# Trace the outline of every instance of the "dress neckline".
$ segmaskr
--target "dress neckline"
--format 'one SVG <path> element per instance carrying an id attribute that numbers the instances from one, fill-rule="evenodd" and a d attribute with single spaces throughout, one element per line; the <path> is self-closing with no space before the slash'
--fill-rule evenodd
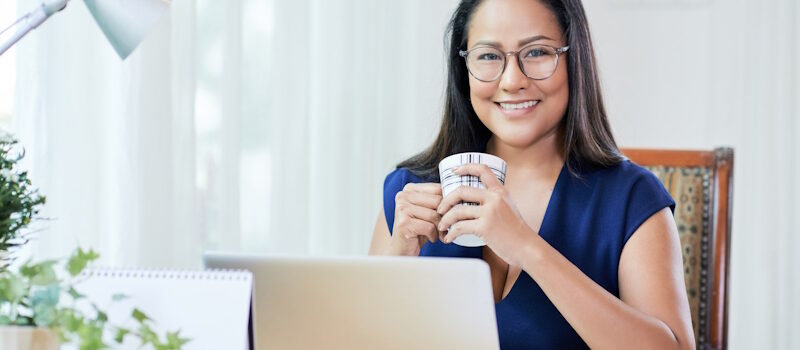
<path id="1" fill-rule="evenodd" d="M 563 187 L 567 181 L 566 178 L 570 176 L 567 165 L 570 159 L 567 159 L 562 166 L 549 199 L 540 227 L 538 234 L 541 236 L 545 233 L 551 232 L 550 222 L 552 221 L 553 212 L 557 206 L 553 204 L 561 202 L 558 198 L 562 192 L 561 187 Z M 501 298 L 501 300 L 495 304 L 497 307 L 510 298 L 520 283 L 520 280 L 524 278 L 529 280 L 533 280 L 523 269 L 513 283 L 511 288 L 506 296 Z M 481 247 L 480 257 L 483 259 L 483 251 Z"/>

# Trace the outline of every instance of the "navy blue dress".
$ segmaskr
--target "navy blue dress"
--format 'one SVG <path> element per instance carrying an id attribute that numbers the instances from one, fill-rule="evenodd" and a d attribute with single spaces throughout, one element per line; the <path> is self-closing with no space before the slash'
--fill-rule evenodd
<path id="1" fill-rule="evenodd" d="M 539 235 L 589 277 L 615 296 L 619 297 L 618 268 L 621 252 L 628 239 L 646 219 L 667 206 L 674 211 L 675 203 L 660 181 L 649 171 L 628 160 L 609 168 L 601 168 L 571 163 L 579 177 L 573 176 L 564 165 L 559 175 L 546 210 Z M 495 305 L 501 349 L 583 349 L 588 347 L 527 273 L 523 270 L 506 297 Z M 395 196 L 406 183 L 430 182 L 415 176 L 407 168 L 399 168 L 389 174 L 384 181 L 384 210 L 390 234 L 394 224 Z M 438 241 L 423 246 L 419 256 L 459 257 L 482 258 L 482 247 L 462 247 L 455 244 L 445 244 Z"/>

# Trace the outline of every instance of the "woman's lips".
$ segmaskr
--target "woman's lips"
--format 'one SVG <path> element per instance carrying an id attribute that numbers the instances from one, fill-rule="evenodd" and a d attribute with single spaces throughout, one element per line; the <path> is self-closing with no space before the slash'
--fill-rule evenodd
<path id="1" fill-rule="evenodd" d="M 529 114 L 538 106 L 539 100 L 530 100 L 526 101 L 517 101 L 499 102 L 495 102 L 496 106 L 499 108 L 502 113 L 510 117 L 517 117 Z"/>

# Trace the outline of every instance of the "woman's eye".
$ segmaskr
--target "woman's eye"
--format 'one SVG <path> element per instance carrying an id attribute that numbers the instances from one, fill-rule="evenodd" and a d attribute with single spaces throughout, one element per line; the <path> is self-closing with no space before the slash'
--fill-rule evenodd
<path id="1" fill-rule="evenodd" d="M 525 57 L 540 57 L 548 55 L 547 51 L 541 48 L 534 48 L 530 50 L 525 54 Z"/>
<path id="2" fill-rule="evenodd" d="M 499 60 L 500 58 L 500 56 L 498 54 L 494 53 L 482 53 L 484 54 L 479 54 L 478 57 L 479 60 Z"/>

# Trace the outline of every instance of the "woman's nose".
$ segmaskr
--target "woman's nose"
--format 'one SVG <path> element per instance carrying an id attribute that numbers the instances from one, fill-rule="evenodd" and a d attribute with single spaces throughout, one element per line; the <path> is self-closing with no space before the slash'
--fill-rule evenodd
<path id="1" fill-rule="evenodd" d="M 508 55 L 505 71 L 502 73 L 499 87 L 505 91 L 514 92 L 528 87 L 529 82 L 529 78 L 524 74 L 519 65 L 518 59 L 516 55 Z"/>

